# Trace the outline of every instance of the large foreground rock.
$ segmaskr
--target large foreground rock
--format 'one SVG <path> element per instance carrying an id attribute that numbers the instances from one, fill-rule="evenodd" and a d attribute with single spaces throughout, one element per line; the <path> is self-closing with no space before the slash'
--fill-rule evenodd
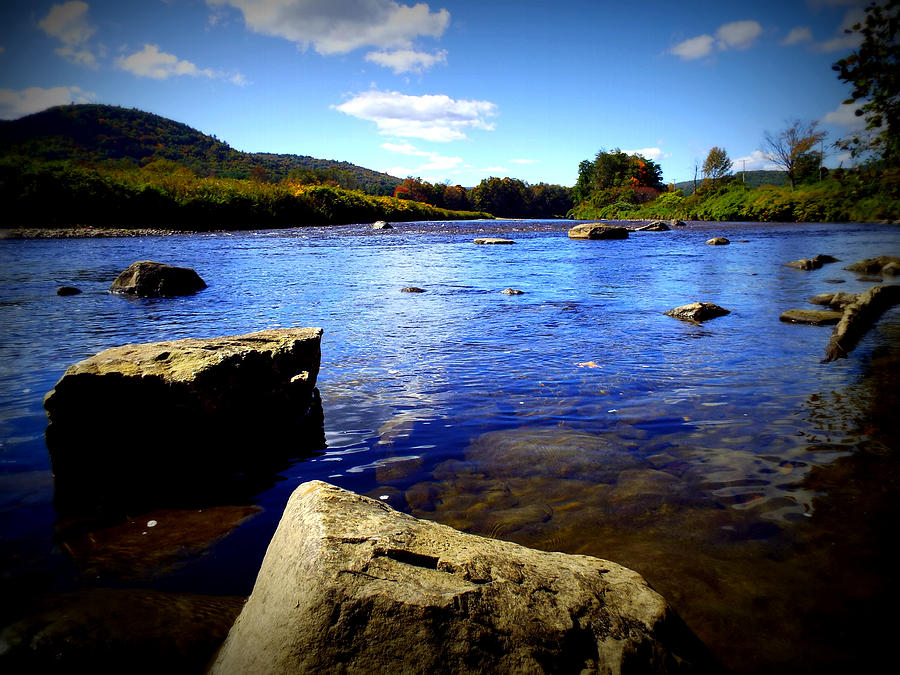
<path id="1" fill-rule="evenodd" d="M 231 630 L 211 668 L 210 673 L 399 672 L 409 673 L 524 672 L 695 672 L 708 662 L 705 650 L 665 602 L 637 573 L 611 562 L 590 557 L 536 551 L 512 543 L 466 534 L 448 527 L 396 512 L 387 505 L 318 481 L 302 484 L 292 495 L 267 552 L 251 596 Z"/>
<path id="2" fill-rule="evenodd" d="M 144 297 L 169 297 L 192 294 L 207 287 L 196 271 L 190 268 L 172 266 L 152 261 L 139 261 L 132 264 L 117 277 L 111 285 L 109 291 L 114 294 Z"/>
<path id="3" fill-rule="evenodd" d="M 110 348 L 70 367 L 43 401 L 50 421 L 46 435 L 56 481 L 57 494 L 89 498 L 146 496 L 157 498 L 178 485 L 195 494 L 215 485 L 222 473 L 264 464 L 278 457 L 297 455 L 312 444 L 321 449 L 321 438 L 309 438 L 309 424 L 316 428 L 314 417 L 322 331 L 318 328 L 269 329 L 246 335 L 205 339 L 187 339 Z"/>
<path id="4" fill-rule="evenodd" d="M 865 259 L 852 264 L 843 269 L 861 274 L 878 274 L 883 273 L 896 274 L 897 266 L 900 265 L 900 257 L 892 256 L 880 256 L 873 258 Z M 888 268 L 886 272 L 885 268 Z"/>
<path id="5" fill-rule="evenodd" d="M 574 239 L 626 239 L 629 235 L 628 228 L 601 223 L 584 223 L 572 227 L 568 232 L 568 237 Z"/>

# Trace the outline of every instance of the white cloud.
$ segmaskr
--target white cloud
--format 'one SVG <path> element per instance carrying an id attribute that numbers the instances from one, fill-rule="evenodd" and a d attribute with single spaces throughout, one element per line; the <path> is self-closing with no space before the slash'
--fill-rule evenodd
<path id="1" fill-rule="evenodd" d="M 38 22 L 38 26 L 48 35 L 61 41 L 64 45 L 54 50 L 58 55 L 78 65 L 93 67 L 97 66 L 96 57 L 89 48 L 87 44 L 96 29 L 88 20 L 89 5 L 78 0 L 74 0 L 63 4 L 54 5 L 46 16 Z"/>
<path id="2" fill-rule="evenodd" d="M 781 43 L 784 46 L 789 46 L 799 44 L 805 42 L 810 42 L 814 39 L 810 28 L 803 26 L 799 26 L 790 30 L 788 34 Z"/>
<path id="3" fill-rule="evenodd" d="M 738 174 L 740 171 L 763 170 L 780 170 L 777 164 L 773 163 L 769 155 L 759 150 L 754 150 L 748 155 L 736 158 L 733 162 L 733 171 Z"/>
<path id="4" fill-rule="evenodd" d="M 336 110 L 357 118 L 375 122 L 379 133 L 404 138 L 418 138 L 430 141 L 445 142 L 466 139 L 466 131 L 473 129 L 492 130 L 495 125 L 487 120 L 497 115 L 497 106 L 489 101 L 466 100 L 456 100 L 444 95 L 411 96 L 396 92 L 372 90 L 358 95 L 340 105 L 332 106 Z"/>
<path id="5" fill-rule="evenodd" d="M 643 156 L 646 159 L 657 161 L 669 156 L 669 155 L 665 153 L 658 147 L 650 147 L 634 150 L 622 150 L 627 154 L 631 155 L 635 154 Z"/>
<path id="6" fill-rule="evenodd" d="M 750 47 L 763 31 L 762 27 L 758 22 L 751 20 L 743 20 L 724 24 L 716 30 L 717 45 L 721 50 L 732 49 L 746 49 Z"/>
<path id="7" fill-rule="evenodd" d="M 364 56 L 366 60 L 384 67 L 392 68 L 396 74 L 411 72 L 420 74 L 438 64 L 446 64 L 447 50 L 439 50 L 433 54 L 406 49 L 401 50 L 370 52 Z"/>
<path id="8" fill-rule="evenodd" d="M 116 64 L 119 68 L 139 77 L 146 77 L 154 79 L 163 80 L 173 76 L 181 76 L 204 77 L 214 79 L 223 79 L 239 86 L 247 85 L 246 79 L 241 73 L 229 74 L 207 68 L 198 68 L 193 62 L 181 59 L 173 54 L 160 51 L 157 45 L 145 44 L 142 50 L 127 56 L 117 58 Z"/>
<path id="9" fill-rule="evenodd" d="M 859 109 L 860 103 L 846 104 L 842 103 L 833 111 L 826 114 L 822 121 L 825 123 L 845 126 L 854 129 L 863 129 L 866 125 L 865 117 L 860 116 L 856 116 L 855 112 Z"/>
<path id="10" fill-rule="evenodd" d="M 423 157 L 429 160 L 422 164 L 415 170 L 408 171 L 418 173 L 422 171 L 437 170 L 447 170 L 459 167 L 463 160 L 459 157 L 452 157 L 444 156 L 436 152 L 421 150 L 415 146 L 409 143 L 399 143 L 387 142 L 380 145 L 383 149 L 405 155 Z"/>
<path id="11" fill-rule="evenodd" d="M 72 103 L 85 103 L 94 99 L 96 95 L 74 86 L 61 86 L 47 89 L 36 87 L 31 87 L 21 91 L 16 91 L 9 89 L 0 89 L 0 119 L 13 119 L 59 105 L 64 105 Z"/>
<path id="12" fill-rule="evenodd" d="M 864 22 L 866 15 L 863 9 L 858 7 L 848 11 L 836 32 L 836 36 L 830 40 L 817 45 L 817 49 L 822 52 L 846 51 L 850 51 L 858 48 L 861 44 L 863 37 L 859 32 L 853 32 L 847 35 L 846 30 L 851 30 L 853 25 Z"/>
<path id="13" fill-rule="evenodd" d="M 686 40 L 676 45 L 669 51 L 685 60 L 693 60 L 704 57 L 711 53 L 715 41 L 712 36 L 704 34 L 700 36 Z"/>
<path id="14" fill-rule="evenodd" d="M 533 159 L 510 159 L 508 162 L 521 165 L 528 165 L 537 163 L 541 160 Z"/>
<path id="15" fill-rule="evenodd" d="M 433 13 L 425 2 L 409 6 L 390 0 L 206 0 L 209 6 L 229 5 L 240 11 L 248 28 L 258 33 L 288 39 L 304 49 L 312 46 L 319 54 L 344 54 L 361 47 L 394 48 L 410 48 L 415 39 L 423 36 L 440 37 L 449 25 L 450 14 L 445 8 Z"/>
<path id="16" fill-rule="evenodd" d="M 481 173 L 495 174 L 498 173 L 508 173 L 509 169 L 505 167 L 501 166 L 489 166 L 482 169 L 477 170 Z"/>
<path id="17" fill-rule="evenodd" d="M 714 37 L 707 34 L 688 39 L 670 48 L 669 52 L 685 60 L 695 60 L 709 55 L 717 48 L 722 51 L 730 49 L 746 49 L 753 45 L 756 39 L 763 31 L 762 27 L 758 22 L 751 20 L 743 20 L 724 24 L 717 29 Z"/>
<path id="18" fill-rule="evenodd" d="M 431 154 L 427 151 L 420 150 L 411 144 L 407 143 L 398 144 L 396 143 L 386 142 L 381 145 L 382 148 L 392 152 L 414 156 L 428 156 Z"/>

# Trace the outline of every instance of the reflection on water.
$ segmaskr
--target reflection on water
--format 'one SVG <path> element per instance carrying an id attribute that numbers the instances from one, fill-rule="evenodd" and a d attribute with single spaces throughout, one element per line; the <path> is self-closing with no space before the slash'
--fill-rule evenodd
<path id="1" fill-rule="evenodd" d="M 466 530 L 541 548 L 606 557 L 642 572 L 729 667 L 745 672 L 818 670 L 874 659 L 886 647 L 853 634 L 853 615 L 877 622 L 879 612 L 898 596 L 885 561 L 895 521 L 898 310 L 889 312 L 847 361 L 819 363 L 831 329 L 779 323 L 779 315 L 840 280 L 846 293 L 870 286 L 836 264 L 812 272 L 785 268 L 787 261 L 826 252 L 847 262 L 900 250 L 897 228 L 871 225 L 702 225 L 608 242 L 568 241 L 563 223 L 404 224 L 386 233 L 355 227 L 127 239 L 0 241 L 0 387 L 0 549 L 4 587 L 14 588 L 18 605 L 51 589 L 90 585 L 133 585 L 180 593 L 247 594 L 288 495 L 303 480 L 322 479 L 377 498 L 409 512 Z M 228 515 L 218 528 L 184 519 L 185 554 L 166 557 L 179 540 L 161 541 L 161 556 L 137 575 L 125 572 L 137 524 L 164 519 L 143 513 L 73 540 L 57 539 L 41 400 L 67 365 L 107 347 L 128 342 L 247 333 L 270 326 L 323 326 L 321 378 L 327 448 L 322 455 L 293 463 L 248 503 L 212 504 Z M 138 258 L 194 266 L 210 286 L 195 296 L 166 300 L 124 300 L 105 293 L 111 278 Z M 698 326 L 673 319 L 663 311 L 699 299 L 731 309 L 731 313 Z M 510 235 L 515 246 L 476 247 L 472 235 Z M 704 242 L 725 227 L 734 245 L 708 248 Z M 55 295 L 56 285 L 77 283 L 85 293 L 67 299 Z M 410 284 L 427 290 L 422 294 L 399 293 Z M 507 286 L 524 290 L 520 297 L 500 294 Z"/>

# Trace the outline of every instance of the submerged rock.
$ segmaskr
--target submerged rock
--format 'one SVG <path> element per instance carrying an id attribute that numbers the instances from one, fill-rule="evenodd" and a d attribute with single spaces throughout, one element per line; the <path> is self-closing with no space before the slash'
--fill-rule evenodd
<path id="1" fill-rule="evenodd" d="M 43 401 L 49 420 L 46 436 L 56 481 L 57 499 L 129 501 L 141 495 L 155 505 L 165 502 L 164 496 L 171 490 L 198 494 L 216 487 L 223 474 L 230 471 L 247 472 L 257 466 L 322 447 L 322 438 L 310 436 L 309 425 L 315 430 L 320 421 L 312 418 L 321 411 L 315 386 L 319 368 L 321 328 L 290 328 L 266 330 L 246 335 L 204 339 L 189 339 L 113 347 L 69 367 Z"/>
<path id="2" fill-rule="evenodd" d="M 83 292 L 78 288 L 73 286 L 65 286 L 65 285 L 57 288 L 56 294 L 59 296 L 68 296 L 77 295 Z"/>
<path id="3" fill-rule="evenodd" d="M 476 238 L 474 241 L 475 244 L 482 245 L 504 245 L 512 244 L 516 243 L 512 240 L 504 238 L 494 238 L 490 237 L 488 238 Z"/>
<path id="4" fill-rule="evenodd" d="M 730 240 L 724 237 L 717 237 L 707 240 L 706 243 L 708 245 L 712 245 L 716 246 L 721 245 L 726 245 L 730 244 Z"/>
<path id="5" fill-rule="evenodd" d="M 852 264 L 843 269 L 861 274 L 865 274 L 869 275 L 887 273 L 884 270 L 892 264 L 900 265 L 900 257 L 892 256 L 880 256 L 873 258 L 865 259 Z M 897 269 L 891 266 L 891 270 Z"/>
<path id="6" fill-rule="evenodd" d="M 264 672 L 547 672 L 695 672 L 710 664 L 708 653 L 661 596 L 650 588 L 640 575 L 617 564 L 597 558 L 536 551 L 512 543 L 478 537 L 394 511 L 387 505 L 318 481 L 302 484 L 292 495 L 260 569 L 254 590 L 210 668 L 211 673 Z"/>
<path id="7" fill-rule="evenodd" d="M 588 239 L 592 240 L 603 239 L 627 239 L 629 234 L 627 228 L 601 223 L 587 223 L 576 225 L 568 231 L 568 237 L 574 239 Z"/>
<path id="8" fill-rule="evenodd" d="M 779 317 L 782 322 L 815 325 L 832 325 L 838 323 L 843 313 L 836 311 L 794 309 L 783 312 Z"/>
<path id="9" fill-rule="evenodd" d="M 687 227 L 686 223 L 682 220 L 678 219 L 674 219 L 668 222 L 673 227 Z"/>
<path id="10" fill-rule="evenodd" d="M 139 261 L 132 264 L 115 279 L 108 290 L 112 293 L 122 295 L 129 295 L 141 297 L 168 297 L 192 294 L 208 286 L 192 268 L 177 267 L 151 261 Z"/>
<path id="11" fill-rule="evenodd" d="M 650 231 L 655 232 L 666 231 L 670 231 L 671 227 L 663 221 L 656 220 L 649 223 L 640 227 L 635 228 L 635 231 Z"/>
<path id="12" fill-rule="evenodd" d="M 425 291 L 424 289 L 416 287 L 410 286 L 411 287 L 406 287 L 402 288 L 400 292 L 407 293 L 424 293 Z"/>
<path id="13" fill-rule="evenodd" d="M 704 302 L 695 302 L 690 304 L 685 305 L 674 308 L 665 312 L 666 315 L 683 320 L 698 322 L 726 315 L 731 311 L 712 303 Z"/>
<path id="14" fill-rule="evenodd" d="M 854 349 L 862 337 L 880 317 L 885 311 L 900 303 L 900 286 L 892 285 L 880 285 L 873 287 L 857 296 L 856 301 L 846 306 L 826 348 L 825 362 L 833 361 L 839 358 L 846 358 L 849 352 Z"/>
<path id="15" fill-rule="evenodd" d="M 518 289 L 511 288 L 507 288 L 501 291 L 502 294 L 511 296 L 524 294 L 524 292 Z"/>

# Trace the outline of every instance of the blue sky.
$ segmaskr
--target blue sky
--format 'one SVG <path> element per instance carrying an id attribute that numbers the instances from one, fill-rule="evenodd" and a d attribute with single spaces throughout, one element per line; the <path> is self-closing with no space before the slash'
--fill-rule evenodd
<path id="1" fill-rule="evenodd" d="M 850 92 L 829 67 L 859 44 L 841 30 L 863 16 L 864 0 L 761 0 L 757 2 L 587 2 L 358 0 L 89 0 L 59 2 L 5 2 L 0 9 L 0 118 L 11 119 L 65 102 L 97 102 L 141 109 L 181 121 L 244 151 L 290 153 L 347 161 L 397 175 L 470 186 L 491 175 L 573 185 L 579 162 L 604 148 L 640 152 L 662 164 L 665 181 L 689 180 L 712 146 L 725 147 L 738 169 L 765 168 L 770 164 L 760 151 L 764 132 L 782 130 L 791 120 L 820 121 L 833 140 L 847 134 L 858 121 L 842 102 Z M 850 161 L 835 152 L 825 162 L 833 166 Z"/>

